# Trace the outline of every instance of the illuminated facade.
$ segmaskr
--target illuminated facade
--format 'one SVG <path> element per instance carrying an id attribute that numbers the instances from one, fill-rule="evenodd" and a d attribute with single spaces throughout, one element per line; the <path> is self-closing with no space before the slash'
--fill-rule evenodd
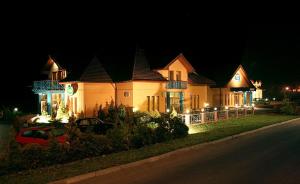
<path id="1" fill-rule="evenodd" d="M 249 106 L 252 105 L 253 99 L 253 93 L 256 89 L 255 87 L 249 79 L 246 72 L 242 66 L 243 65 L 239 65 L 238 67 L 225 85 L 211 88 L 213 97 L 212 95 L 213 106 L 231 106 L 233 107 L 247 105 Z"/>
<path id="2" fill-rule="evenodd" d="M 203 107 L 205 103 L 210 103 L 208 94 L 211 85 L 216 84 L 211 80 L 198 74 L 192 66 L 182 54 L 180 54 L 170 62 L 162 67 L 152 70 L 142 51 L 138 50 L 135 55 L 134 63 L 132 71 L 132 76 L 130 80 L 126 80 L 115 82 L 109 75 L 98 59 L 94 58 L 90 64 L 79 78 L 70 80 L 67 78 L 61 82 L 65 87 L 64 97 L 65 103 L 69 110 L 75 114 L 83 113 L 86 116 L 95 116 L 100 106 L 106 108 L 111 104 L 118 106 L 121 105 L 131 108 L 135 111 L 153 111 L 166 112 L 174 109 L 178 112 L 184 112 L 188 111 L 199 110 Z"/>
<path id="3" fill-rule="evenodd" d="M 43 79 L 46 79 L 44 80 L 34 81 L 32 91 L 36 94 L 38 95 L 38 111 L 42 114 L 51 114 L 56 113 L 57 110 L 60 105 L 63 104 L 64 100 L 64 94 L 65 90 L 63 85 L 59 84 L 59 81 L 65 78 L 66 78 L 67 74 L 65 69 L 60 66 L 53 58 L 49 56 L 47 63 L 44 67 L 42 71 Z"/>
<path id="4" fill-rule="evenodd" d="M 256 90 L 252 92 L 253 99 L 255 100 L 256 99 L 262 99 L 263 97 L 262 82 L 260 81 L 255 81 L 251 80 L 252 84 L 255 86 Z"/>
<path id="5" fill-rule="evenodd" d="M 39 95 L 39 108 L 41 113 L 44 112 L 51 114 L 57 110 L 57 106 L 64 105 L 70 114 L 78 115 L 82 114 L 85 116 L 96 116 L 100 107 L 107 108 L 111 105 L 116 106 L 122 105 L 135 111 L 151 111 L 168 112 L 175 110 L 178 112 L 198 112 L 203 108 L 209 106 L 213 107 L 251 105 L 255 88 L 241 65 L 239 66 L 226 84 L 222 86 L 217 86 L 215 82 L 201 75 L 199 75 L 183 54 L 180 54 L 172 60 L 160 66 L 151 68 L 142 50 L 137 50 L 135 54 L 134 62 L 129 79 L 119 80 L 114 79 L 107 71 L 105 66 L 101 64 L 98 58 L 94 57 L 87 67 L 81 67 L 82 71 L 74 77 L 64 69 L 55 61 L 50 56 L 46 68 L 48 69 L 43 72 L 48 75 L 48 80 L 42 81 L 34 81 L 33 92 Z"/>

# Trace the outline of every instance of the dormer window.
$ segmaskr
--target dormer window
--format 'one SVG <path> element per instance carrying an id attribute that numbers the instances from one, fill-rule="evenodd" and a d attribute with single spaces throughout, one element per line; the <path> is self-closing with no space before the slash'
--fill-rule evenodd
<path id="1" fill-rule="evenodd" d="M 174 71 L 169 71 L 169 80 L 173 81 L 174 79 Z"/>
<path id="2" fill-rule="evenodd" d="M 240 75 L 238 74 L 237 73 L 234 77 L 234 78 L 236 81 L 240 81 Z"/>
<path id="3" fill-rule="evenodd" d="M 176 71 L 176 81 L 181 81 L 181 71 Z"/>

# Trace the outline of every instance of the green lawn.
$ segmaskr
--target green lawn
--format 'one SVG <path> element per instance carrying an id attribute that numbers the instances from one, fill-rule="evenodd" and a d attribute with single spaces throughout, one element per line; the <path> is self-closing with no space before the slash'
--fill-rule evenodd
<path id="1" fill-rule="evenodd" d="M 217 123 L 212 123 L 201 125 L 193 125 L 191 128 L 191 134 L 185 138 L 170 141 L 149 146 L 139 149 L 121 152 L 99 157 L 76 161 L 68 164 L 60 165 L 39 169 L 21 172 L 16 174 L 0 176 L 0 183 L 13 183 L 32 184 L 37 183 L 39 184 L 81 174 L 118 165 L 136 161 L 153 156 L 161 154 L 181 148 L 201 143 L 218 139 L 243 132 L 255 129 L 268 125 L 296 118 L 296 116 L 276 115 L 255 115 L 232 120 L 221 121 Z"/>

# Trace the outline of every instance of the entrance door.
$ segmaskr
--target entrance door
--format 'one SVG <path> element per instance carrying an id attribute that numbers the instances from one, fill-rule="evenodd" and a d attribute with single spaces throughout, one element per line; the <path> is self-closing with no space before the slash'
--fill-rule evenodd
<path id="1" fill-rule="evenodd" d="M 173 109 L 173 107 L 176 111 L 177 112 L 183 112 L 183 93 L 181 92 L 167 92 L 167 109 L 171 110 L 170 111 L 170 113 Z"/>

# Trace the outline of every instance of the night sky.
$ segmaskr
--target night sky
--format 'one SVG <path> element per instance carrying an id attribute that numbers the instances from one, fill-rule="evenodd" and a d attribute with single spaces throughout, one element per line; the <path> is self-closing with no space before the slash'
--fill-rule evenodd
<path id="1" fill-rule="evenodd" d="M 146 55 L 153 63 L 172 58 L 182 52 L 199 73 L 213 79 L 222 77 L 224 70 L 229 71 L 239 64 L 243 64 L 251 79 L 261 80 L 267 89 L 275 85 L 279 85 L 299 82 L 300 76 L 300 24 L 261 24 L 237 20 L 229 20 L 225 18 L 215 18 L 207 19 L 203 15 L 185 9 L 177 13 L 172 13 L 163 11 L 147 12 L 142 11 L 136 12 L 105 12 L 101 9 L 88 11 L 80 11 L 80 9 L 64 9 L 44 8 L 36 10 L 33 7 L 29 13 L 22 11 L 23 15 L 4 20 L 2 24 L 1 45 L 2 50 L 1 59 L 1 92 L 0 105 L 5 104 L 17 105 L 30 110 L 34 110 L 36 105 L 36 99 L 31 90 L 32 81 L 37 79 L 41 68 L 46 62 L 49 54 L 54 54 L 60 59 L 59 63 L 86 62 L 95 54 L 117 62 L 130 62 L 128 56 L 132 55 L 137 45 L 145 49 Z"/>

